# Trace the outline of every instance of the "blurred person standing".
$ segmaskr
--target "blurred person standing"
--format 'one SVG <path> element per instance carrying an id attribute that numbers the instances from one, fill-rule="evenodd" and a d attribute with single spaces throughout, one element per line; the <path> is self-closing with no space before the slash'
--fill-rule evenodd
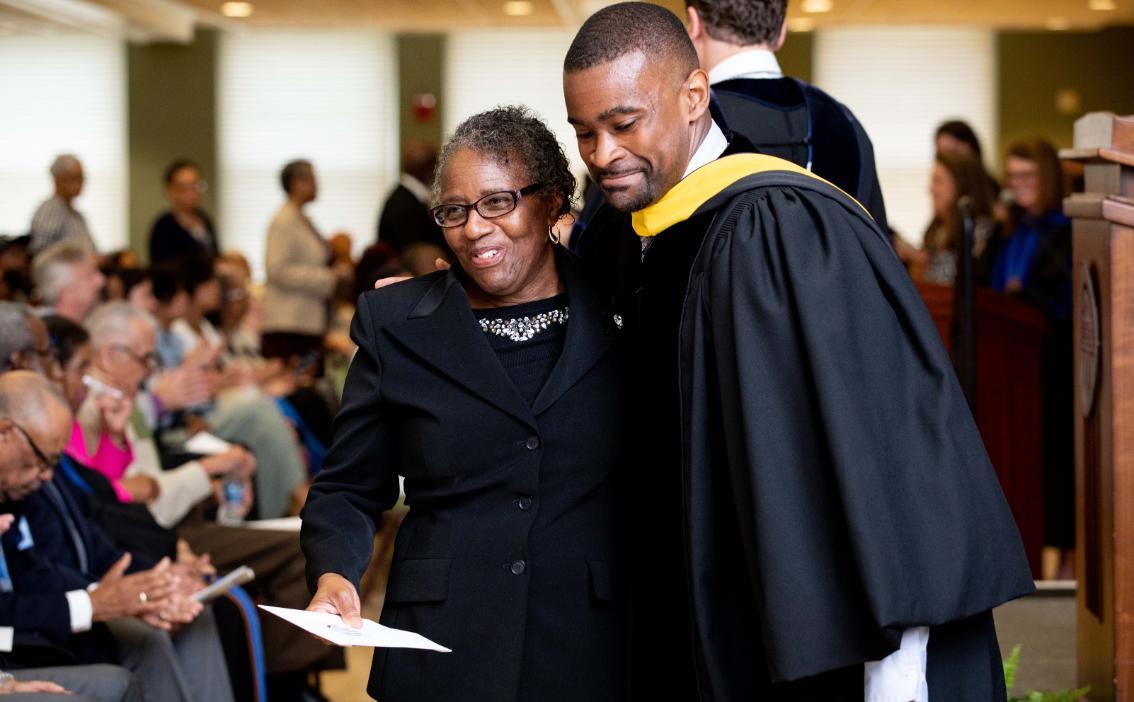
<path id="1" fill-rule="evenodd" d="M 377 240 L 386 243 L 400 254 L 405 247 L 414 243 L 429 243 L 447 249 L 441 229 L 429 215 L 430 189 L 437 161 L 437 150 L 433 145 L 422 141 L 413 141 L 407 145 L 402 154 L 402 172 L 398 184 L 389 195 L 383 206 L 378 225 Z"/>
<path id="2" fill-rule="evenodd" d="M 212 221 L 202 208 L 202 197 L 208 188 L 207 182 L 202 179 L 199 167 L 192 161 L 181 159 L 169 164 L 164 175 L 165 191 L 171 207 L 154 221 L 149 236 L 149 260 L 151 264 L 172 260 L 181 260 L 190 256 L 202 256 L 215 257 L 219 251 L 215 228 Z"/>
<path id="3" fill-rule="evenodd" d="M 1064 188 L 1062 169 L 1054 146 L 1043 139 L 1035 138 L 1013 143 L 1007 150 L 1004 174 L 1013 203 L 1003 233 L 990 241 L 976 271 L 996 291 L 1015 296 L 1042 311 L 1054 330 L 1043 343 L 1045 488 L 1045 532 L 1044 577 L 1070 578 L 1072 573 L 1075 538 L 1074 418 L 1066 409 L 1072 406 L 1074 387 L 1072 308 L 1072 258 L 1071 221 L 1061 211 Z"/>
<path id="4" fill-rule="evenodd" d="M 1001 186 L 994 176 L 990 174 L 984 164 L 983 150 L 979 139 L 972 127 L 966 122 L 959 120 L 949 120 L 938 126 L 934 138 L 935 148 L 938 153 L 949 153 L 963 155 L 973 158 L 980 164 L 988 186 L 993 193 L 995 206 L 995 199 L 1001 194 Z"/>
<path id="5" fill-rule="evenodd" d="M 686 0 L 687 29 L 703 69 L 708 72 L 713 94 L 712 115 L 724 129 L 742 134 L 763 153 L 786 159 L 817 174 L 861 202 L 884 232 L 887 228 L 886 213 L 870 138 L 850 110 L 825 92 L 801 80 L 785 76 L 775 56 L 786 40 L 787 0 Z"/>
<path id="6" fill-rule="evenodd" d="M 269 225 L 266 247 L 266 281 L 263 306 L 262 351 L 265 357 L 283 359 L 291 364 L 299 362 L 321 368 L 324 336 L 328 328 L 331 306 L 339 286 L 353 282 L 353 268 L 348 264 L 334 262 L 333 251 L 304 212 L 305 206 L 317 198 L 318 188 L 313 165 L 304 159 L 287 163 L 280 174 L 280 183 L 288 197 Z"/>
<path id="7" fill-rule="evenodd" d="M 54 195 L 41 204 L 33 215 L 30 232 L 31 236 L 30 250 L 33 255 L 56 243 L 73 240 L 81 242 L 93 252 L 97 250 L 84 216 L 74 206 L 74 200 L 81 194 L 85 180 L 84 172 L 81 163 L 74 155 L 64 154 L 57 157 L 49 168 L 54 184 Z"/>

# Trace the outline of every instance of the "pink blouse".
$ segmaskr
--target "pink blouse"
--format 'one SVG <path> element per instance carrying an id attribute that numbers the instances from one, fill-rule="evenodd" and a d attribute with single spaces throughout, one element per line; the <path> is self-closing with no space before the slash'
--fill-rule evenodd
<path id="1" fill-rule="evenodd" d="M 81 425 L 76 421 L 73 426 L 72 435 L 64 450 L 67 455 L 78 462 L 95 470 L 102 474 L 111 482 L 120 501 L 127 503 L 134 501 L 132 495 L 122 484 L 121 480 L 133 460 L 133 452 L 128 442 L 124 449 L 116 446 L 107 433 L 102 432 L 96 452 L 92 455 L 88 452 Z"/>

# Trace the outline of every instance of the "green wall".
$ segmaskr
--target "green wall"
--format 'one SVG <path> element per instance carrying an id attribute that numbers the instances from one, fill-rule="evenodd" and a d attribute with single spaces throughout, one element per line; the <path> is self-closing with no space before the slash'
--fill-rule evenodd
<path id="1" fill-rule="evenodd" d="M 811 82 L 813 67 L 813 33 L 789 33 L 782 48 L 777 53 L 777 59 L 785 75 L 805 81 Z"/>
<path id="2" fill-rule="evenodd" d="M 1001 153 L 1013 140 L 1041 135 L 1061 147 L 1071 146 L 1074 120 L 1087 112 L 1108 110 L 1121 114 L 1134 114 L 1134 28 L 1125 27 L 1093 32 L 1047 32 L 1039 33 L 1005 32 L 998 35 L 1000 134 Z M 1064 114 L 1057 108 L 1057 98 L 1061 92 L 1078 94 L 1078 112 Z"/>
<path id="3" fill-rule="evenodd" d="M 147 253 L 149 228 L 156 215 L 166 208 L 162 176 L 167 164 L 176 158 L 190 158 L 199 164 L 210 187 L 204 198 L 204 208 L 215 216 L 217 212 L 216 70 L 218 37 L 214 30 L 201 30 L 191 45 L 130 45 L 128 51 L 129 187 L 129 230 L 131 246 L 144 257 Z"/>
<path id="4" fill-rule="evenodd" d="M 402 145 L 413 140 L 422 140 L 433 143 L 439 148 L 442 140 L 443 111 L 445 107 L 443 97 L 443 66 L 445 46 L 445 36 L 438 34 L 405 34 L 397 36 L 397 51 L 400 77 L 399 114 L 400 140 Z M 431 93 L 438 99 L 437 108 L 429 121 L 420 121 L 414 118 L 411 100 L 413 95 Z"/>

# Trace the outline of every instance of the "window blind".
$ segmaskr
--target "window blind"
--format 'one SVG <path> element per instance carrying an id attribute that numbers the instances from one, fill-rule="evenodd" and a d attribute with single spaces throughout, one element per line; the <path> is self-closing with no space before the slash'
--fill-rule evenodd
<path id="1" fill-rule="evenodd" d="M 351 233 L 356 253 L 374 241 L 379 208 L 398 175 L 396 57 L 390 36 L 366 31 L 250 31 L 222 35 L 219 60 L 218 114 L 220 175 L 220 235 L 223 248 L 239 250 L 248 257 L 257 280 L 263 277 L 265 239 L 269 222 L 285 199 L 277 176 L 286 162 L 304 157 L 313 163 L 319 185 L 318 199 L 307 208 L 308 215 L 326 237 L 339 230 Z"/>
<path id="2" fill-rule="evenodd" d="M 74 205 L 84 214 L 97 245 L 103 252 L 123 247 L 127 242 L 127 163 L 125 75 L 125 46 L 116 39 L 73 34 L 55 34 L 39 36 L 0 37 L 0 200 L 0 233 L 27 234 L 35 208 L 54 193 L 49 167 L 57 155 L 71 152 L 83 162 L 86 179 L 84 190 Z"/>
<path id="3" fill-rule="evenodd" d="M 585 173 L 585 167 L 579 157 L 573 128 L 568 124 L 562 89 L 562 63 L 575 33 L 571 30 L 471 30 L 450 34 L 446 45 L 445 80 L 444 130 L 447 138 L 461 121 L 474 114 L 500 105 L 521 104 L 528 106 L 545 121 L 560 141 L 570 162 L 572 172 L 578 177 Z"/>
<path id="4" fill-rule="evenodd" d="M 872 140 L 890 225 L 910 242 L 919 244 L 933 212 L 928 191 L 935 150 L 933 137 L 936 127 L 946 119 L 960 118 L 970 123 L 980 138 L 986 155 L 995 154 L 996 92 L 995 36 L 991 30 L 963 28 L 894 27 L 820 29 L 815 35 L 815 83 L 849 107 L 863 124 Z"/>

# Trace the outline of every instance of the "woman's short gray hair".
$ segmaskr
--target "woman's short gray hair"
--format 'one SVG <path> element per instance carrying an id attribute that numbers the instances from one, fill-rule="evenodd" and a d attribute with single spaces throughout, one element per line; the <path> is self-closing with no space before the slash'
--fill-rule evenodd
<path id="1" fill-rule="evenodd" d="M 433 180 L 431 196 L 434 204 L 439 203 L 441 175 L 453 154 L 462 149 L 468 149 L 490 157 L 500 165 L 519 165 L 525 170 L 527 182 L 516 184 L 517 189 L 541 182 L 544 195 L 562 197 L 559 214 L 564 215 L 571 211 L 577 181 L 570 171 L 563 147 L 543 121 L 525 106 L 502 106 L 471 116 L 459 125 L 441 151 Z"/>

